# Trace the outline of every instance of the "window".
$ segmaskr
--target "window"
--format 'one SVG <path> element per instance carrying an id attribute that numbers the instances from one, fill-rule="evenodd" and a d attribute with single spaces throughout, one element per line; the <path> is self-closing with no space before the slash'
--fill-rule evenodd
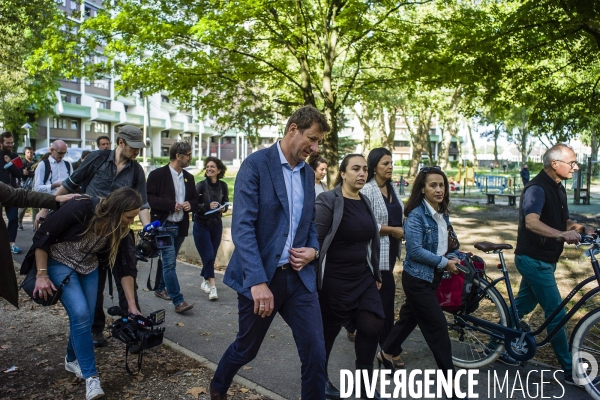
<path id="1" fill-rule="evenodd" d="M 70 5 L 71 10 L 76 10 L 78 6 L 77 2 L 75 0 L 71 0 Z"/>
<path id="2" fill-rule="evenodd" d="M 95 125 L 95 131 L 96 133 L 100 133 L 108 135 L 110 130 L 110 125 L 109 123 L 101 122 L 96 122 Z"/>
<path id="3" fill-rule="evenodd" d="M 89 85 L 94 87 L 97 88 L 109 90 L 109 81 L 107 80 L 95 80 L 97 81 L 90 82 L 90 84 Z M 95 59 L 96 62 L 101 61 L 101 59 L 105 59 L 105 57 L 96 56 Z"/>
<path id="4" fill-rule="evenodd" d="M 80 104 L 80 96 L 76 95 L 70 94 L 61 93 L 61 98 L 63 102 L 63 103 Z"/>
<path id="5" fill-rule="evenodd" d="M 193 123 L 193 116 L 187 116 L 187 119 L 188 123 Z"/>
<path id="6" fill-rule="evenodd" d="M 161 137 L 164 138 L 169 138 L 169 131 L 167 130 L 163 130 L 165 131 L 161 131 Z"/>
<path id="7" fill-rule="evenodd" d="M 73 130 L 78 131 L 79 123 L 79 121 L 75 120 L 71 120 L 70 123 L 70 129 Z"/>
<path id="8" fill-rule="evenodd" d="M 101 100 L 96 100 L 95 104 L 97 109 L 110 109 L 110 105 L 109 101 Z"/>
<path id="9" fill-rule="evenodd" d="M 410 147 L 410 145 L 409 141 L 394 141 L 394 147 Z"/>
<path id="10" fill-rule="evenodd" d="M 52 121 L 52 126 L 50 127 L 57 129 L 62 129 L 66 130 L 67 128 L 67 120 L 64 118 L 53 118 Z"/>
<path id="11" fill-rule="evenodd" d="M 265 138 L 261 139 L 261 144 L 264 145 L 269 145 L 273 143 L 273 139 L 271 138 Z"/>
<path id="12" fill-rule="evenodd" d="M 436 128 L 431 128 L 429 131 L 429 135 L 436 135 Z"/>
<path id="13" fill-rule="evenodd" d="M 168 103 L 170 102 L 168 97 L 163 95 L 161 97 L 161 102 L 164 103 Z"/>

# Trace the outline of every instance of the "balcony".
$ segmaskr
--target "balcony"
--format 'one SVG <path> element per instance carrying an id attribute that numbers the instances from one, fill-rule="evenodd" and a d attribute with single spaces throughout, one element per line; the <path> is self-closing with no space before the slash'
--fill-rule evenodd
<path id="1" fill-rule="evenodd" d="M 69 103 L 63 102 L 63 111 L 60 115 L 87 119 L 91 118 L 90 107 Z"/>
<path id="2" fill-rule="evenodd" d="M 104 121 L 115 122 L 120 122 L 120 112 L 110 110 L 106 109 L 98 108 L 98 120 Z"/>
<path id="3" fill-rule="evenodd" d="M 179 110 L 177 106 L 173 104 L 164 102 L 161 103 L 161 108 L 171 114 L 176 114 L 178 111 Z"/>
<path id="4" fill-rule="evenodd" d="M 143 126 L 144 124 L 144 116 L 135 114 L 127 113 L 126 116 L 126 123 L 129 124 L 139 126 Z"/>

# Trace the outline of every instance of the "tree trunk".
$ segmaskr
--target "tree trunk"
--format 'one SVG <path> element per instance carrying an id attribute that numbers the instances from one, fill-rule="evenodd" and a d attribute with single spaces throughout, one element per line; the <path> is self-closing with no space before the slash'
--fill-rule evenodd
<path id="1" fill-rule="evenodd" d="M 327 105 L 325 109 L 325 114 L 331 126 L 331 131 L 325 135 L 323 142 L 324 158 L 328 161 L 327 168 L 327 181 L 330 187 L 337 177 L 339 169 L 338 166 L 339 162 L 338 141 L 338 130 L 337 111 L 336 109 Z"/>
<path id="2" fill-rule="evenodd" d="M 371 148 L 371 130 L 370 121 L 371 117 L 368 105 L 365 103 L 360 103 L 362 113 L 359 113 L 355 106 L 355 113 L 363 130 L 364 134 L 363 140 L 362 153 L 366 157 L 369 152 Z"/>
<path id="3" fill-rule="evenodd" d="M 594 129 L 591 134 L 591 157 L 592 161 L 598 161 L 598 151 L 600 146 L 599 141 L 600 143 L 599 139 L 598 130 Z"/>
<path id="4" fill-rule="evenodd" d="M 477 151 L 472 131 L 472 122 L 470 119 L 467 125 L 470 142 L 472 147 L 473 155 L 473 166 L 477 168 L 479 167 L 479 165 L 477 155 Z"/>
<path id="5" fill-rule="evenodd" d="M 500 125 L 496 123 L 494 125 L 494 159 L 496 166 L 499 166 L 498 149 L 498 140 L 501 132 L 500 129 Z"/>
<path id="6" fill-rule="evenodd" d="M 388 121 L 389 127 L 389 132 L 387 138 L 387 146 L 388 150 L 393 153 L 394 149 L 395 134 L 396 130 L 397 110 L 395 107 L 393 107 L 389 109 Z"/>

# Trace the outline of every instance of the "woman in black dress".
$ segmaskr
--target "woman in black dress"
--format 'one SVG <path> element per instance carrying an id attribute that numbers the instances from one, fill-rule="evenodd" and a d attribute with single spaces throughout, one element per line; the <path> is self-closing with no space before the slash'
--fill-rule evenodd
<path id="1" fill-rule="evenodd" d="M 378 267 L 379 259 L 379 235 L 376 222 L 368 199 L 360 193 L 360 189 L 365 185 L 367 176 L 367 162 L 361 154 L 352 154 L 345 157 L 340 166 L 340 170 L 334 190 L 320 194 L 316 201 L 316 216 L 315 221 L 321 250 L 319 260 L 318 278 L 319 296 L 323 324 L 327 364 L 335 340 L 343 324 L 350 320 L 357 330 L 355 342 L 356 368 L 371 372 L 381 330 L 384 324 L 384 313 L 380 296 L 378 291 L 381 279 Z M 326 398 L 331 399 L 340 399 L 340 393 L 328 379 L 326 386 Z M 363 388 L 361 395 L 367 396 Z M 377 392 L 374 398 L 380 399 Z"/>

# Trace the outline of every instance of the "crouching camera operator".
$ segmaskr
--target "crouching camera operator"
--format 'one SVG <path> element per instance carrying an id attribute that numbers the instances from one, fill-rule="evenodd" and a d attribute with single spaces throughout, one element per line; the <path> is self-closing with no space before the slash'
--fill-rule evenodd
<path id="1" fill-rule="evenodd" d="M 97 296 L 99 259 L 105 254 L 108 260 L 101 260 L 109 265 L 123 286 L 127 300 L 129 314 L 140 315 L 135 303 L 134 292 L 134 279 L 130 275 L 135 269 L 135 256 L 132 264 L 127 265 L 126 258 L 118 260 L 117 256 L 121 239 L 130 234 L 130 226 L 139 212 L 142 205 L 142 199 L 138 192 L 130 188 L 123 187 L 116 190 L 103 199 L 81 196 L 72 199 L 56 212 L 49 215 L 34 236 L 32 248 L 35 253 L 35 264 L 37 271 L 34 295 L 45 299 L 52 295 L 64 278 L 70 275 L 69 283 L 64 284 L 60 300 L 69 316 L 70 332 L 65 360 L 65 369 L 86 380 L 86 400 L 95 399 L 104 396 L 96 367 L 91 328 Z M 24 262 L 21 273 L 27 273 L 32 266 Z"/>

